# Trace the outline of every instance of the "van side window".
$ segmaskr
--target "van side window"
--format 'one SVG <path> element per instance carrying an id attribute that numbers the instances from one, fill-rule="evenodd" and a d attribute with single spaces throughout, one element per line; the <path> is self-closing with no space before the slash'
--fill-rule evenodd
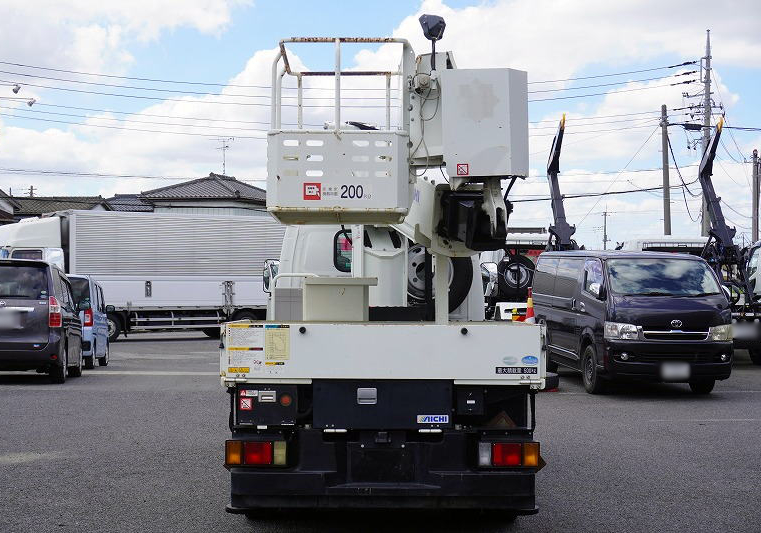
<path id="1" fill-rule="evenodd" d="M 532 288 L 533 293 L 552 295 L 554 290 L 555 281 L 555 277 L 559 260 L 556 258 L 544 257 L 540 256 L 534 273 Z"/>
<path id="2" fill-rule="evenodd" d="M 554 294 L 559 297 L 566 298 L 573 298 L 576 293 L 584 261 L 583 259 L 571 258 L 561 258 L 558 264 Z"/>
<path id="3" fill-rule="evenodd" d="M 352 246 L 351 231 L 342 229 L 336 233 L 334 237 L 333 256 L 335 268 L 341 272 L 351 273 Z"/>
<path id="4" fill-rule="evenodd" d="M 103 294 L 102 287 L 98 286 L 97 285 L 97 289 L 99 300 L 99 309 L 102 313 L 106 311 L 105 306 L 106 306 Z"/>
<path id="5" fill-rule="evenodd" d="M 587 259 L 584 268 L 584 291 L 590 292 L 589 288 L 592 283 L 603 284 L 603 274 L 601 261 L 597 259 Z"/>

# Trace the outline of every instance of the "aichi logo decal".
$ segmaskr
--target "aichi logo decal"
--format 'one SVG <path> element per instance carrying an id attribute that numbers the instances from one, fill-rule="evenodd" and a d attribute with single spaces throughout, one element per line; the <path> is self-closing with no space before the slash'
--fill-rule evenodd
<path id="1" fill-rule="evenodd" d="M 534 365 L 538 364 L 539 360 L 537 357 L 533 356 L 526 356 L 521 359 L 521 362 L 525 365 Z"/>
<path id="2" fill-rule="evenodd" d="M 417 424 L 445 424 L 449 423 L 449 415 L 417 415 Z"/>
<path id="3" fill-rule="evenodd" d="M 303 200 L 321 200 L 321 183 L 303 183 Z"/>

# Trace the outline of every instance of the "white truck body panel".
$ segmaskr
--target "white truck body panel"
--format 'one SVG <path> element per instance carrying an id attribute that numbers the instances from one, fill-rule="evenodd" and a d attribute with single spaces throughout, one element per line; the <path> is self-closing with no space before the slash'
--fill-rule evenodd
<path id="1" fill-rule="evenodd" d="M 448 379 L 457 384 L 476 384 L 527 385 L 544 388 L 545 371 L 542 326 L 518 323 L 494 322 L 454 322 L 444 325 L 429 323 L 312 323 L 233 322 L 226 324 L 224 346 L 220 353 L 220 373 L 223 385 L 244 381 L 291 383 L 310 383 L 312 379 Z"/>
<path id="2" fill-rule="evenodd" d="M 233 305 L 237 308 L 266 308 L 267 296 L 262 289 L 262 268 L 265 259 L 279 258 L 285 227 L 270 217 L 208 216 L 161 213 L 138 213 L 79 211 L 67 211 L 52 216 L 0 227 L 0 245 L 11 251 L 17 248 L 61 248 L 68 249 L 68 273 L 90 275 L 102 285 L 107 303 L 121 310 L 181 310 L 221 308 L 225 305 L 223 282 L 234 281 Z"/>

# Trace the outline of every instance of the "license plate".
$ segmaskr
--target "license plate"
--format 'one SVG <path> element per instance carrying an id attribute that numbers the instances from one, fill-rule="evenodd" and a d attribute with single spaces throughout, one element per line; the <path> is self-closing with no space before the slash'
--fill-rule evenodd
<path id="1" fill-rule="evenodd" d="M 686 362 L 663 362 L 660 369 L 661 373 L 661 378 L 665 381 L 684 381 L 689 379 L 691 371 L 690 364 Z"/>
<path id="2" fill-rule="evenodd" d="M 0 329 L 17 329 L 20 325 L 19 317 L 17 313 L 9 312 L 0 313 Z"/>

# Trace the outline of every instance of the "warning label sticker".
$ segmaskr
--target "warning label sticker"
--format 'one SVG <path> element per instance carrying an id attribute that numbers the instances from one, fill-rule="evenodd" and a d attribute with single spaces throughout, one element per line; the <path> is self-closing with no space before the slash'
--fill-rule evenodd
<path id="1" fill-rule="evenodd" d="M 290 359 L 290 329 L 289 325 L 283 324 L 275 325 L 269 324 L 265 326 L 264 345 L 265 361 L 285 361 Z"/>
<path id="2" fill-rule="evenodd" d="M 321 183 L 317 182 L 304 182 L 303 185 L 303 200 L 321 200 Z"/>
<path id="3" fill-rule="evenodd" d="M 261 369 L 261 353 L 264 349 L 264 329 L 262 324 L 230 324 L 227 331 L 225 343 L 227 348 L 228 359 L 227 364 L 231 367 L 245 368 L 245 372 L 233 372 L 230 369 L 230 373 L 249 373 L 251 366 L 256 371 Z"/>
<path id="4" fill-rule="evenodd" d="M 468 176 L 469 174 L 469 164 L 465 163 L 458 163 L 456 166 L 456 172 L 457 176 Z"/>
<path id="5" fill-rule="evenodd" d="M 253 398 L 246 397 L 243 397 L 239 398 L 239 409 L 245 411 L 249 411 L 253 409 Z"/>
<path id="6" fill-rule="evenodd" d="M 539 370 L 535 367 L 496 367 L 495 374 L 537 374 Z"/>

